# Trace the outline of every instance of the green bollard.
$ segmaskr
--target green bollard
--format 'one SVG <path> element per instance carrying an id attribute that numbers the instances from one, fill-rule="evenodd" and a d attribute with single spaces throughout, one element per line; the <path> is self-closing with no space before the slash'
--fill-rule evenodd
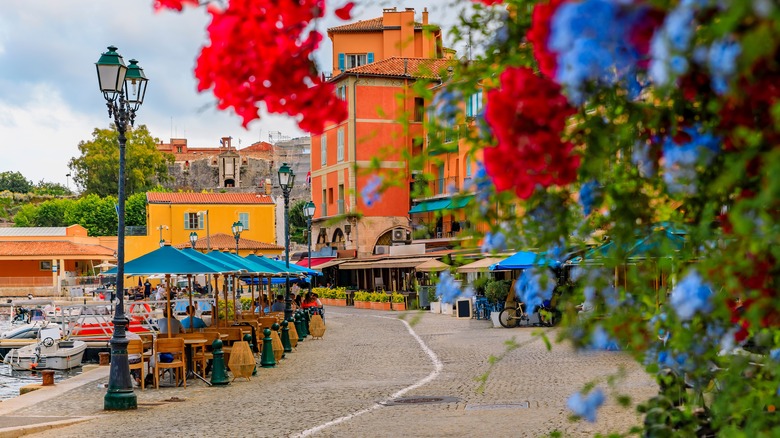
<path id="1" fill-rule="evenodd" d="M 243 336 L 243 340 L 247 342 L 249 344 L 250 350 L 254 352 L 254 346 L 252 342 L 252 335 L 250 334 L 246 334 Z M 255 366 L 252 373 L 253 376 L 257 375 L 257 368 L 256 363 L 255 361 Z"/>
<path id="2" fill-rule="evenodd" d="M 281 340 L 285 353 L 292 352 L 292 347 L 289 334 L 288 321 L 283 319 L 282 325 L 282 329 Z"/>
<path id="3" fill-rule="evenodd" d="M 271 330 L 267 328 L 262 332 L 264 333 L 262 353 L 261 354 L 261 367 L 266 368 L 272 368 L 276 366 L 276 362 L 273 350 L 272 340 L 270 336 Z"/>
<path id="4" fill-rule="evenodd" d="M 298 336 L 298 342 L 303 342 L 305 338 L 304 339 L 303 332 L 301 326 L 301 318 L 300 314 L 296 312 L 294 316 L 294 322 Z"/>
<path id="5" fill-rule="evenodd" d="M 222 351 L 223 343 L 220 339 L 215 339 L 212 344 L 213 353 L 211 383 L 214 386 L 221 386 L 228 385 L 230 382 L 224 360 L 224 352 Z"/>

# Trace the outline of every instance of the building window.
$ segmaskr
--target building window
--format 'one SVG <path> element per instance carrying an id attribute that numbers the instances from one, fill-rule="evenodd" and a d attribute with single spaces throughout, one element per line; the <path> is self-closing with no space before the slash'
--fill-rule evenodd
<path id="1" fill-rule="evenodd" d="M 333 190 L 334 189 L 330 188 L 328 190 L 328 204 L 333 204 L 334 200 Z"/>
<path id="2" fill-rule="evenodd" d="M 414 116 L 413 122 L 423 122 L 424 112 L 424 99 L 417 96 L 414 100 L 414 113 L 413 118 Z"/>
<path id="3" fill-rule="evenodd" d="M 249 229 L 249 213 L 239 213 L 239 221 L 242 223 L 244 231 Z"/>
<path id="4" fill-rule="evenodd" d="M 182 153 L 183 149 L 182 146 L 177 146 L 177 153 Z"/>
<path id="5" fill-rule="evenodd" d="M 203 229 L 203 222 L 204 220 L 203 215 L 196 213 L 184 213 L 184 229 Z"/>
<path id="6" fill-rule="evenodd" d="M 342 162 L 340 161 L 344 161 L 344 129 L 340 127 L 337 133 L 338 134 L 337 141 L 337 161 Z"/>
<path id="7" fill-rule="evenodd" d="M 472 175 L 471 162 L 471 158 L 470 156 L 466 156 L 465 159 L 465 171 L 466 177 L 470 178 Z"/>
<path id="8" fill-rule="evenodd" d="M 345 214 L 344 197 L 345 193 L 344 184 L 339 184 L 338 189 L 338 214 Z"/>
<path id="9" fill-rule="evenodd" d="M 39 265 L 39 269 L 42 271 L 51 271 L 52 269 L 52 262 L 50 261 L 40 261 Z"/>
<path id="10" fill-rule="evenodd" d="M 322 217 L 327 216 L 327 190 L 323 188 L 322 193 L 322 194 L 321 215 Z"/>
<path id="11" fill-rule="evenodd" d="M 363 65 L 367 64 L 367 54 L 346 54 L 346 69 L 351 69 Z"/>
<path id="12" fill-rule="evenodd" d="M 325 134 L 323 132 L 323 134 L 320 139 L 321 139 L 321 165 L 324 166 L 327 164 L 327 138 Z"/>
<path id="13" fill-rule="evenodd" d="M 482 92 L 481 90 L 471 95 L 466 103 L 466 117 L 475 117 L 481 111 L 483 102 L 482 101 Z"/>
<path id="14" fill-rule="evenodd" d="M 346 85 L 341 85 L 343 86 L 339 86 L 336 90 L 336 94 L 338 98 L 342 100 L 346 100 L 346 93 L 347 89 Z"/>

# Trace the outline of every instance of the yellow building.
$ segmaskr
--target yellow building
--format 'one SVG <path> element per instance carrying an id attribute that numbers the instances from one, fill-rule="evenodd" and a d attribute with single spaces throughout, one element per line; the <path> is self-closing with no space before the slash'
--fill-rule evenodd
<path id="1" fill-rule="evenodd" d="M 148 192 L 147 197 L 147 223 L 145 235 L 135 236 L 130 234 L 126 237 L 125 260 L 129 261 L 159 248 L 161 242 L 175 246 L 190 244 L 190 234 L 194 231 L 199 237 L 198 249 L 209 247 L 214 250 L 236 249 L 231 227 L 237 221 L 242 221 L 243 229 L 238 243 L 240 255 L 252 253 L 274 256 L 280 254 L 283 248 L 275 244 L 275 204 L 270 196 L 256 193 L 168 193 Z"/>

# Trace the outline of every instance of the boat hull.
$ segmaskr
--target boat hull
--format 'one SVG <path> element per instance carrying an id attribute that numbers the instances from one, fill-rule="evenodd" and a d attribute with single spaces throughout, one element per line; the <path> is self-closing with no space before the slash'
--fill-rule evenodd
<path id="1" fill-rule="evenodd" d="M 4 362 L 9 365 L 15 370 L 38 370 L 42 369 L 59 370 L 63 371 L 81 366 L 84 354 L 87 347 L 86 343 L 82 341 L 59 341 L 55 351 L 49 351 L 36 354 L 36 345 L 29 346 L 10 351 L 5 357 Z"/>

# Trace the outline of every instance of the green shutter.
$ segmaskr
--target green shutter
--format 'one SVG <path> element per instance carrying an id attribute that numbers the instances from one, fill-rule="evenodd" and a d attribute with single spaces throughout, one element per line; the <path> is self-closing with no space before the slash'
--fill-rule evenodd
<path id="1" fill-rule="evenodd" d="M 199 229 L 203 229 L 204 227 L 204 215 L 200 214 L 198 214 L 198 227 Z"/>
<path id="2" fill-rule="evenodd" d="M 344 71 L 345 63 L 345 54 L 343 53 L 339 53 L 338 56 L 338 62 L 339 70 Z"/>
<path id="3" fill-rule="evenodd" d="M 189 224 L 188 217 L 188 213 L 184 213 L 184 229 L 190 229 Z"/>

